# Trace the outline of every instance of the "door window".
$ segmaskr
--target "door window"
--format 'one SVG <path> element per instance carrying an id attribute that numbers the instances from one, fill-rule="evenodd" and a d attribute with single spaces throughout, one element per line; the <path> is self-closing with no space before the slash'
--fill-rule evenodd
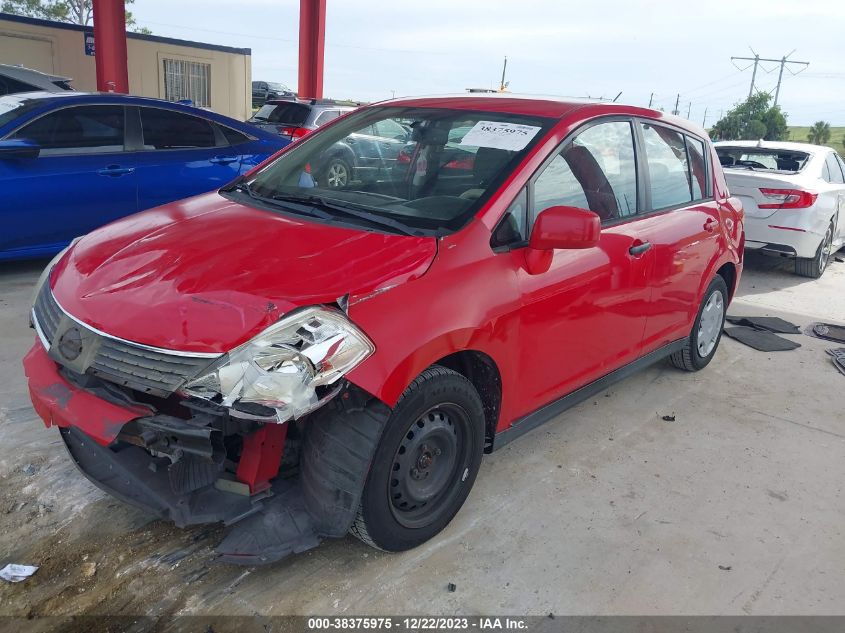
<path id="1" fill-rule="evenodd" d="M 837 154 L 835 154 L 836 159 L 843 174 L 843 177 L 845 177 L 845 161 Z"/>
<path id="2" fill-rule="evenodd" d="M 393 119 L 384 119 L 374 124 L 375 135 L 380 137 L 398 140 L 406 140 L 409 136 L 408 131 Z"/>
<path id="3" fill-rule="evenodd" d="M 603 222 L 631 216 L 637 212 L 637 177 L 633 138 L 631 125 L 627 122 L 614 121 L 595 125 L 586 129 L 565 145 L 547 166 L 534 183 L 532 212 L 534 217 L 545 208 L 558 205 L 572 206 L 588 209 L 597 213 Z"/>
<path id="4" fill-rule="evenodd" d="M 12 138 L 27 139 L 34 141 L 40 146 L 42 155 L 54 155 L 104 153 L 120 152 L 124 150 L 124 110 L 123 106 L 99 105 L 64 108 L 46 115 L 27 125 L 14 134 Z"/>
<path id="5" fill-rule="evenodd" d="M 690 203 L 692 199 L 690 184 L 689 168 L 685 144 L 683 135 L 671 129 L 650 124 L 641 124 L 645 145 L 645 152 L 647 157 L 653 209 L 657 210 Z"/>
<path id="6" fill-rule="evenodd" d="M 845 184 L 845 178 L 843 178 L 843 174 L 836 157 L 836 153 L 829 153 L 826 159 L 826 165 L 829 173 L 829 177 L 825 179 L 832 184 Z"/>
<path id="7" fill-rule="evenodd" d="M 225 137 L 227 141 L 230 145 L 236 145 L 247 142 L 251 140 L 247 135 L 224 126 L 220 126 L 219 130 L 220 129 Z"/>
<path id="8" fill-rule="evenodd" d="M 141 108 L 141 118 L 144 149 L 166 150 L 172 149 L 207 148 L 217 146 L 215 134 L 211 123 L 202 118 L 178 112 L 156 108 Z"/>
<path id="9" fill-rule="evenodd" d="M 696 201 L 701 200 L 708 196 L 708 191 L 706 174 L 705 145 L 701 140 L 688 136 L 686 138 L 688 156 L 688 160 L 690 167 L 690 183 L 692 190 L 692 198 Z"/>

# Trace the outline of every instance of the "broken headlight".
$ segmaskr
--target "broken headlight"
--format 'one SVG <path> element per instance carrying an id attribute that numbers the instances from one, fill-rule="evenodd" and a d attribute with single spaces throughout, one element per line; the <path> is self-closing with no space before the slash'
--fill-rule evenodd
<path id="1" fill-rule="evenodd" d="M 333 392 L 328 388 L 374 352 L 374 344 L 342 312 L 324 307 L 310 307 L 287 316 L 251 340 L 229 352 L 202 374 L 188 383 L 182 390 L 184 394 L 212 401 L 233 409 L 233 414 L 249 413 L 251 404 L 274 409 L 277 422 L 300 417 L 321 405 Z"/>

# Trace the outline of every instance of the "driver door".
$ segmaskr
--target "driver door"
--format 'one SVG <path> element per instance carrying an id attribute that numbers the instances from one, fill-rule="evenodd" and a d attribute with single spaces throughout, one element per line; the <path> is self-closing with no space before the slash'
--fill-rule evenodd
<path id="1" fill-rule="evenodd" d="M 520 386 L 526 414 L 609 373 L 634 360 L 640 355 L 650 294 L 649 282 L 653 261 L 649 246 L 641 234 L 638 218 L 638 184 L 632 125 L 627 119 L 598 122 L 583 130 L 557 150 L 529 185 L 531 220 L 549 206 L 564 205 L 585 208 L 598 214 L 603 224 L 599 246 L 582 250 L 554 250 L 547 270 L 533 275 L 526 269 L 517 271 L 522 299 L 521 315 Z"/>

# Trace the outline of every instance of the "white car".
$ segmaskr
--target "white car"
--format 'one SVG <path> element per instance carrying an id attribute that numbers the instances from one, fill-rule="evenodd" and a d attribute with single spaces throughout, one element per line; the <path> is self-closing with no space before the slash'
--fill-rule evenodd
<path id="1" fill-rule="evenodd" d="M 725 141 L 714 144 L 724 171 L 731 194 L 741 199 L 745 211 L 746 249 L 759 249 L 795 259 L 795 272 L 801 276 L 819 278 L 827 266 L 830 256 L 845 244 L 845 162 L 832 148 L 802 143 L 758 141 Z"/>

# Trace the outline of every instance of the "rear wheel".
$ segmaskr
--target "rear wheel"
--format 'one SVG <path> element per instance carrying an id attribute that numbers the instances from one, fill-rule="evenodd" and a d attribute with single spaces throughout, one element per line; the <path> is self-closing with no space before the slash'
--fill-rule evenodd
<path id="1" fill-rule="evenodd" d="M 817 250 L 815 257 L 811 258 L 797 258 L 795 261 L 795 273 L 801 276 L 817 279 L 822 276 L 827 267 L 830 258 L 833 252 L 833 242 L 834 224 L 831 223 Z"/>
<path id="2" fill-rule="evenodd" d="M 462 375 L 440 366 L 433 366 L 421 374 L 407 389 L 395 407 L 375 454 L 362 497 L 357 517 L 350 531 L 367 544 L 386 551 L 403 551 L 415 547 L 428 540 L 444 529 L 464 503 L 475 480 L 480 465 L 484 442 L 484 414 L 481 399 L 472 384 Z"/>
<path id="3" fill-rule="evenodd" d="M 717 275 L 710 284 L 705 292 L 703 301 L 700 307 L 690 335 L 683 348 L 670 356 L 670 360 L 674 366 L 687 371 L 697 371 L 707 366 L 712 359 L 719 344 L 723 329 L 728 301 L 728 291 L 727 286 L 723 278 Z"/>

